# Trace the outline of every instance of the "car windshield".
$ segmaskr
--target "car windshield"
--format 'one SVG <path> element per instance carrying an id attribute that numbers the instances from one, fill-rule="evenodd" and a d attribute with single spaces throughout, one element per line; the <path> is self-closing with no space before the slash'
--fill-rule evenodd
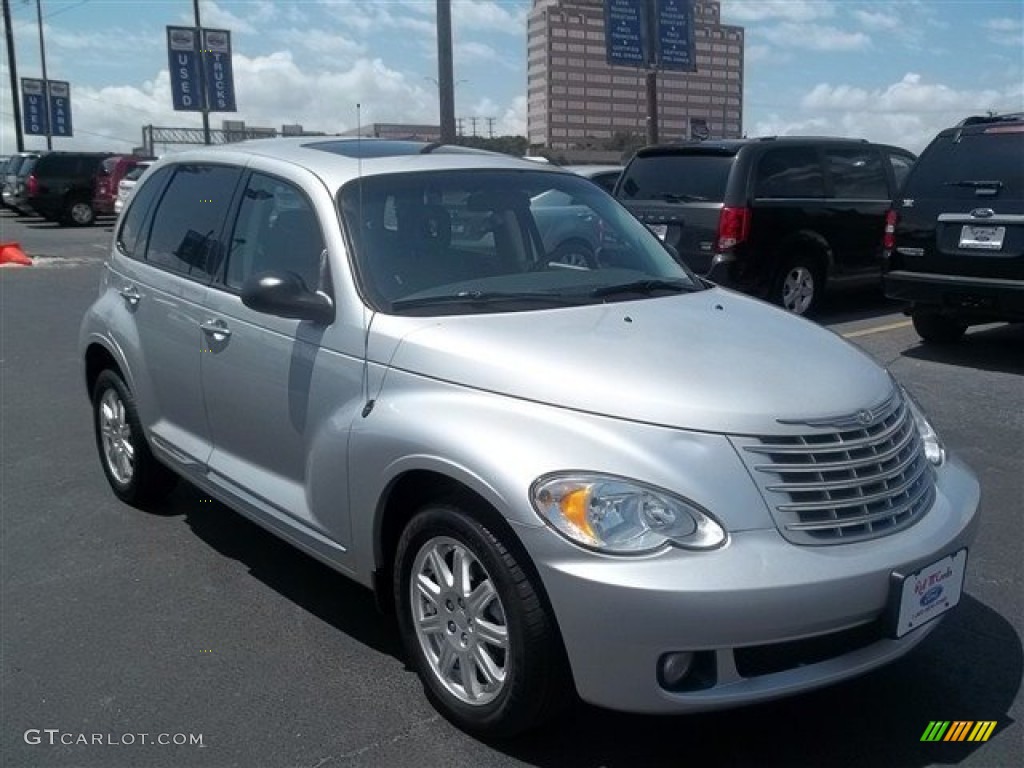
<path id="1" fill-rule="evenodd" d="M 723 202 L 729 173 L 734 160 L 732 155 L 697 153 L 648 154 L 634 158 L 626 170 L 618 193 L 623 199 L 646 200 L 663 200 L 669 202 Z"/>
<path id="2" fill-rule="evenodd" d="M 499 170 L 477 171 L 461 170 L 370 176 L 348 183 L 339 193 L 341 214 L 352 243 L 357 274 L 365 296 L 376 308 L 393 313 L 439 314 L 515 311 L 664 295 L 701 289 L 701 282 L 672 258 L 661 242 L 605 192 L 583 178 L 564 173 Z"/>

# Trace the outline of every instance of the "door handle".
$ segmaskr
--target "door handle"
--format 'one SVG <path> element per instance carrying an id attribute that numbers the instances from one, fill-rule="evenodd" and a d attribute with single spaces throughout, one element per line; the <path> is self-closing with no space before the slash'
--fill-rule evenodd
<path id="1" fill-rule="evenodd" d="M 231 336 L 231 331 L 223 321 L 219 319 L 210 319 L 200 324 L 200 327 L 205 334 L 216 337 L 226 338 Z"/>
<path id="2" fill-rule="evenodd" d="M 119 289 L 119 294 L 133 307 L 138 304 L 142 297 L 135 286 L 131 284 L 127 284 Z"/>

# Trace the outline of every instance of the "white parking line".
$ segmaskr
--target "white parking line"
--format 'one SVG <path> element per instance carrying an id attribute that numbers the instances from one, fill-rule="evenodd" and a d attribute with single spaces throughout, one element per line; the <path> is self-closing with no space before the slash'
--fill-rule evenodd
<path id="1" fill-rule="evenodd" d="M 912 325 L 911 319 L 889 324 L 840 334 L 845 338 L 855 338 L 907 327 Z"/>

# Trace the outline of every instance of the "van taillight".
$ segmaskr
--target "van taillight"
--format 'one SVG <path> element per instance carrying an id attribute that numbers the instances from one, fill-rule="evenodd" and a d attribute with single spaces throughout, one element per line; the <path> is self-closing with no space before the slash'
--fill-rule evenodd
<path id="1" fill-rule="evenodd" d="M 890 209 L 886 214 L 883 241 L 883 249 L 886 251 L 892 251 L 895 246 L 895 231 L 899 218 L 898 212 L 894 209 Z"/>
<path id="2" fill-rule="evenodd" d="M 28 196 L 36 196 L 38 193 L 38 180 L 34 174 L 30 174 L 27 178 L 26 183 L 26 191 Z"/>
<path id="3" fill-rule="evenodd" d="M 717 240 L 717 251 L 723 251 L 730 249 L 746 240 L 749 232 L 750 211 L 747 207 L 722 207 L 719 220 Z"/>

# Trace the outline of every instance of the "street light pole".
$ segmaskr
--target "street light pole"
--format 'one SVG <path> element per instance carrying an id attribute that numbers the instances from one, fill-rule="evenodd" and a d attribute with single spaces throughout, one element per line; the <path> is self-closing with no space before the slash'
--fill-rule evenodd
<path id="1" fill-rule="evenodd" d="M 24 152 L 24 141 L 16 62 L 13 33 L 9 0 L 3 0 L 3 17 L 5 29 L 11 92 L 12 96 L 17 152 Z"/>
<path id="2" fill-rule="evenodd" d="M 51 116 L 49 112 L 50 101 L 49 94 L 49 82 L 47 72 L 41 6 L 41 0 L 36 0 L 38 32 L 39 37 L 41 60 L 41 67 L 43 83 L 43 99 L 47 115 L 46 126 L 46 136 L 47 150 L 52 150 L 52 133 Z"/>
<path id="3" fill-rule="evenodd" d="M 204 44 L 200 15 L 199 0 L 193 0 L 195 25 L 200 47 L 200 76 L 202 81 L 200 84 L 200 90 L 202 105 L 202 113 L 204 144 L 211 145 L 211 137 L 209 119 L 209 105 L 206 84 L 206 56 L 203 48 Z"/>

